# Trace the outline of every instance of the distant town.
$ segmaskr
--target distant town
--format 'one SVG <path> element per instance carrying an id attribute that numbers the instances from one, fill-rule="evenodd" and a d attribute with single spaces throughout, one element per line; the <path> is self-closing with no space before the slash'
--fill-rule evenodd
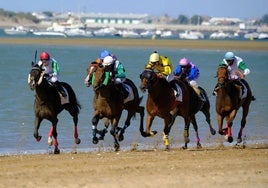
<path id="1" fill-rule="evenodd" d="M 23 30 L 38 35 L 54 35 L 71 36 L 82 35 L 90 37 L 95 36 L 104 36 L 109 35 L 132 38 L 143 37 L 155 37 L 159 36 L 163 38 L 178 36 L 179 38 L 190 39 L 200 39 L 204 38 L 204 33 L 209 35 L 210 38 L 215 39 L 219 39 L 239 37 L 245 37 L 251 39 L 266 39 L 268 34 L 268 15 L 264 15 L 261 19 L 243 20 L 236 18 L 214 17 L 202 16 L 196 15 L 190 18 L 180 14 L 177 19 L 171 18 L 167 15 L 160 17 L 154 17 L 147 14 L 119 14 L 97 13 L 76 13 L 70 12 L 62 13 L 46 12 L 20 13 L 14 13 L 0 9 L 0 15 L 2 18 L 0 22 L 0 27 L 11 34 L 13 28 L 15 35 L 17 30 Z"/>

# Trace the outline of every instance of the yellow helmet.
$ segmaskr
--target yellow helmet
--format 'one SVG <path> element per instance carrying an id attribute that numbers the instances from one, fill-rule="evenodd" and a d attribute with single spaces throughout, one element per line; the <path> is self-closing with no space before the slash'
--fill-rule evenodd
<path id="1" fill-rule="evenodd" d="M 155 52 L 151 54 L 150 57 L 149 61 L 153 63 L 156 62 L 158 62 L 160 59 L 160 55 L 156 52 Z"/>

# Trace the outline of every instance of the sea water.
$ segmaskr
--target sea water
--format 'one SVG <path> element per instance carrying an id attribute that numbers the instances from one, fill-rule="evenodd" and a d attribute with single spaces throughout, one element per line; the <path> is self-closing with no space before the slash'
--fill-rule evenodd
<path id="1" fill-rule="evenodd" d="M 69 83 L 73 88 L 82 107 L 79 117 L 78 129 L 81 142 L 76 149 L 79 151 L 95 151 L 107 148 L 113 150 L 113 141 L 112 136 L 108 133 L 104 140 L 95 145 L 92 142 L 91 120 L 93 116 L 93 106 L 92 104 L 93 92 L 91 87 L 85 87 L 84 83 L 84 79 L 86 75 L 86 69 L 89 63 L 97 58 L 101 50 L 106 49 L 115 54 L 119 60 L 123 62 L 126 70 L 127 77 L 133 80 L 138 88 L 140 84 L 139 76 L 148 60 L 150 54 L 156 50 L 161 54 L 169 57 L 174 67 L 176 66 L 180 58 L 187 57 L 199 67 L 200 71 L 200 76 L 198 82 L 208 93 L 211 106 L 211 118 L 213 127 L 218 130 L 216 118 L 215 105 L 215 98 L 211 93 L 217 81 L 215 77 L 217 66 L 221 61 L 225 52 L 220 50 L 199 50 L 177 49 L 170 49 L 158 47 L 153 48 L 135 47 L 114 47 L 70 46 L 30 45 L 23 45 L 1 44 L 0 47 L 1 56 L 0 61 L 0 130 L 0 154 L 37 153 L 45 153 L 53 149 L 47 145 L 47 133 L 51 125 L 50 121 L 44 120 L 42 123 L 39 132 L 43 137 L 41 141 L 37 143 L 33 136 L 34 122 L 34 116 L 33 105 L 35 92 L 31 91 L 27 83 L 27 77 L 31 67 L 31 62 L 38 62 L 38 56 L 35 60 L 35 50 L 39 54 L 43 51 L 48 51 L 52 57 L 56 59 L 59 63 L 61 71 L 60 80 Z M 267 51 L 241 51 L 235 50 L 234 53 L 244 59 L 252 73 L 246 77 L 257 100 L 252 102 L 247 119 L 247 123 L 243 133 L 247 142 L 251 142 L 256 144 L 268 141 L 267 110 L 268 112 L 268 84 L 266 80 L 268 60 L 268 55 Z M 126 131 L 124 141 L 120 142 L 122 149 L 128 149 L 135 146 L 139 149 L 144 148 L 163 148 L 162 134 L 164 126 L 163 120 L 156 117 L 153 123 L 152 130 L 157 130 L 158 134 L 155 137 L 143 138 L 139 131 L 139 113 L 136 118 L 132 119 L 130 127 Z M 73 131 L 73 122 L 71 117 L 68 112 L 64 111 L 58 117 L 58 136 L 59 146 L 62 152 L 67 152 L 73 150 L 74 146 Z M 218 134 L 211 136 L 203 114 L 200 111 L 196 116 L 199 128 L 199 134 L 202 145 L 220 144 L 222 136 Z M 183 136 L 184 123 L 182 117 L 177 118 L 169 136 L 171 143 L 171 147 L 179 147 L 184 144 Z M 235 139 L 239 130 L 242 110 L 240 109 L 235 119 L 233 126 L 233 135 Z M 192 125 L 190 131 L 191 147 L 195 147 L 195 135 Z M 143 93 L 139 90 L 140 96 L 144 96 L 141 105 L 145 106 L 147 97 L 147 93 Z M 126 116 L 125 110 L 119 124 L 122 127 Z M 102 128 L 103 125 L 101 121 L 97 127 Z M 143 123 L 146 124 L 146 118 Z"/>

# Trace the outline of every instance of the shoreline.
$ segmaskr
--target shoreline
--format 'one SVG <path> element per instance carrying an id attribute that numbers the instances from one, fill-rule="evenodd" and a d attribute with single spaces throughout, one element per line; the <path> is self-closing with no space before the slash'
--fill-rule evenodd
<path id="1" fill-rule="evenodd" d="M 263 51 L 268 51 L 268 42 L 264 41 L 247 41 L 215 40 L 175 40 L 177 39 L 172 40 L 158 39 L 154 40 L 148 39 L 112 39 L 90 38 L 1 38 L 0 44 L 16 44 L 26 45 L 35 44 L 54 45 L 58 46 L 62 45 L 77 46 L 105 46 L 138 47 L 145 47 L 152 48 L 157 46 L 159 48 L 189 49 L 219 50 L 240 50 Z"/>

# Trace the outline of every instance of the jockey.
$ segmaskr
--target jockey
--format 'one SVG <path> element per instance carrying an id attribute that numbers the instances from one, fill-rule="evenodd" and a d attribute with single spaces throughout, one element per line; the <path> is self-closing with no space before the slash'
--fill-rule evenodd
<path id="1" fill-rule="evenodd" d="M 235 56 L 233 52 L 227 52 L 224 57 L 224 58 L 220 64 L 220 65 L 224 65 L 228 66 L 227 68 L 230 76 L 229 80 L 233 80 L 237 81 L 236 84 L 240 86 L 241 90 L 243 86 L 243 83 L 240 82 L 240 80 L 245 78 L 246 75 L 250 74 L 250 70 L 249 69 L 246 65 L 242 58 Z M 216 95 L 217 93 L 215 89 L 216 89 L 217 85 L 216 85 L 213 92 L 213 95 Z"/>
<path id="2" fill-rule="evenodd" d="M 113 57 L 109 55 L 104 58 L 103 61 L 102 65 L 107 69 L 109 73 L 108 75 L 113 81 L 119 90 L 122 92 L 123 96 L 124 99 L 128 97 L 129 93 L 124 85 L 124 81 L 126 80 L 126 76 L 124 67 L 122 63 L 113 55 Z M 107 79 L 106 84 L 107 84 L 109 78 L 105 78 L 106 81 Z"/>
<path id="3" fill-rule="evenodd" d="M 154 70 L 155 68 L 158 72 L 158 76 L 167 78 L 168 80 L 168 76 L 172 73 L 172 65 L 168 57 L 164 56 L 160 56 L 156 51 L 150 55 L 149 61 L 147 65 L 146 64 L 145 69 L 149 69 Z"/>
<path id="4" fill-rule="evenodd" d="M 39 67 L 40 65 L 44 71 L 41 73 L 44 75 L 49 75 L 45 77 L 51 84 L 54 87 L 60 92 L 63 97 L 66 97 L 67 95 L 64 90 L 59 81 L 58 82 L 59 74 L 59 67 L 58 63 L 55 59 L 50 57 L 50 55 L 46 52 L 42 52 L 40 55 L 40 59 L 38 63 Z"/>
<path id="5" fill-rule="evenodd" d="M 199 76 L 199 71 L 198 67 L 186 58 L 185 57 L 181 59 L 180 59 L 179 63 L 174 72 L 174 76 L 175 78 L 178 77 L 182 78 L 184 80 L 188 81 L 189 83 L 201 99 L 200 90 L 198 87 L 197 80 Z"/>
<path id="6" fill-rule="evenodd" d="M 87 72 L 88 74 L 84 80 L 85 85 L 88 87 L 91 85 L 92 81 L 92 77 L 93 73 L 96 69 L 96 67 L 102 64 L 103 60 L 105 57 L 110 55 L 109 51 L 105 50 L 103 50 L 100 54 L 100 56 L 94 61 L 90 63 L 87 69 Z"/>

